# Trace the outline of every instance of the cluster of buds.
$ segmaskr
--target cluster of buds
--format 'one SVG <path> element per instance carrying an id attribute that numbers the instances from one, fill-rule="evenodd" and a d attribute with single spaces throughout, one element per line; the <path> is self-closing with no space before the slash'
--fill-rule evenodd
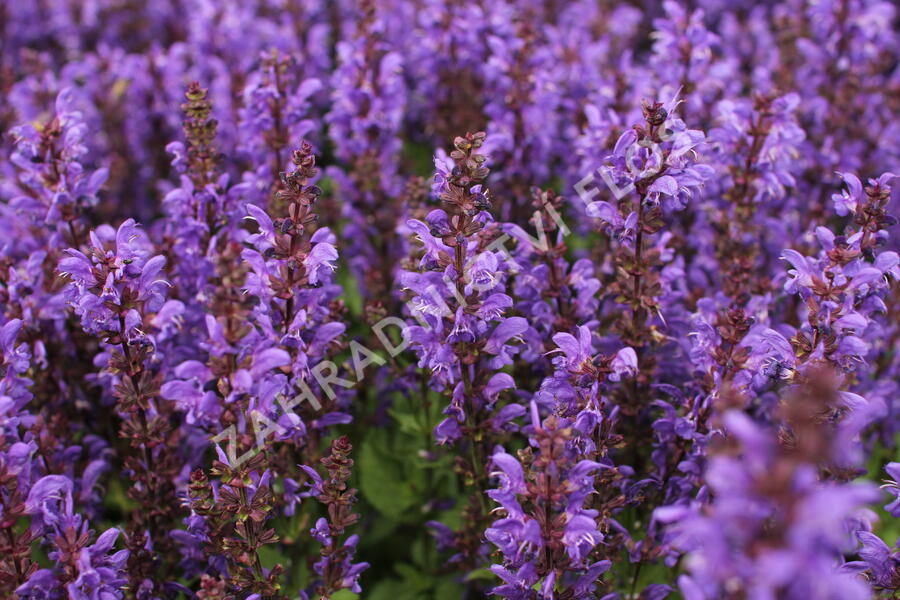
<path id="1" fill-rule="evenodd" d="M 208 90 L 195 81 L 190 83 L 185 93 L 186 101 L 180 106 L 184 114 L 183 129 L 187 144 L 186 152 L 188 164 L 187 168 L 189 176 L 196 187 L 201 189 L 209 183 L 219 160 L 219 156 L 214 145 L 218 123 L 216 119 L 211 118 L 212 104 L 207 97 Z"/>
<path id="2" fill-rule="evenodd" d="M 488 157 L 476 151 L 484 145 L 486 135 L 483 131 L 474 134 L 468 133 L 463 137 L 455 137 L 454 142 L 454 150 L 449 154 L 455 165 L 448 179 L 448 186 L 440 196 L 441 201 L 454 208 L 454 213 L 451 217 L 451 230 L 455 239 L 443 239 L 447 245 L 453 246 L 477 232 L 480 228 L 472 229 L 472 218 L 482 211 L 488 210 L 492 207 L 488 190 L 482 190 L 482 186 L 490 171 L 484 164 Z"/>
<path id="3" fill-rule="evenodd" d="M 273 223 L 275 229 L 274 244 L 267 252 L 267 258 L 272 258 L 282 261 L 279 267 L 280 277 L 272 277 L 272 287 L 277 297 L 285 300 L 284 324 L 286 328 L 292 322 L 295 291 L 296 286 L 316 286 L 318 283 L 307 268 L 307 260 L 315 249 L 309 230 L 317 221 L 317 216 L 313 211 L 313 205 L 323 192 L 318 186 L 308 184 L 317 173 L 312 146 L 307 142 L 303 142 L 300 148 L 293 152 L 292 159 L 295 169 L 280 174 L 281 188 L 275 194 L 275 207 L 286 208 L 287 217 L 276 219 Z"/>
<path id="4" fill-rule="evenodd" d="M 272 507 L 272 493 L 268 483 L 270 474 L 257 475 L 265 469 L 268 459 L 264 453 L 258 453 L 237 467 L 232 467 L 223 460 L 214 461 L 210 474 L 221 479 L 222 485 L 214 491 L 204 471 L 199 469 L 192 473 L 189 488 L 190 504 L 195 513 L 204 518 L 207 529 L 208 549 L 211 553 L 225 557 L 229 564 L 228 577 L 221 586 L 237 597 L 257 594 L 269 600 L 279 600 L 285 597 L 279 594 L 282 567 L 277 565 L 266 573 L 262 567 L 259 552 L 264 545 L 277 543 L 279 539 L 274 530 L 265 526 Z"/>
<path id="5" fill-rule="evenodd" d="M 308 183 L 317 175 L 316 160 L 311 144 L 304 142 L 293 152 L 292 161 L 296 168 L 292 171 L 279 174 L 282 188 L 275 193 L 276 206 L 287 206 L 288 217 L 275 220 L 276 229 L 283 236 L 302 236 L 309 225 L 316 222 L 317 218 L 312 212 L 312 206 L 323 192 L 319 187 Z M 275 258 L 290 259 L 293 255 L 289 250 L 291 237 L 276 237 Z"/>
<path id="6" fill-rule="evenodd" d="M 351 511 L 356 501 L 357 489 L 347 487 L 354 461 L 349 457 L 353 447 L 345 435 L 332 440 L 329 454 L 319 460 L 326 472 L 324 479 L 314 468 L 302 466 L 312 480 L 310 494 L 327 507 L 328 518 L 319 518 L 311 533 L 322 545 L 320 560 L 313 566 L 320 579 L 313 588 L 321 600 L 328 600 L 337 590 L 348 589 L 356 594 L 360 592 L 358 581 L 360 575 L 369 565 L 365 563 L 351 563 L 356 549 L 358 536 L 352 535 L 343 540 L 346 529 L 357 522 L 359 516 Z"/>
<path id="7" fill-rule="evenodd" d="M 18 476 L 4 457 L 0 454 L 0 557 L 0 590 L 4 597 L 13 597 L 15 589 L 27 580 L 38 568 L 38 564 L 31 561 L 31 545 L 34 540 L 30 527 L 17 532 L 19 520 L 26 516 L 26 499 L 18 487 Z"/>
<path id="8" fill-rule="evenodd" d="M 863 238 L 860 242 L 860 249 L 867 258 L 873 258 L 873 250 L 879 242 L 877 233 L 897 224 L 897 219 L 886 211 L 891 198 L 891 188 L 887 186 L 890 176 L 871 181 L 864 189 L 865 199 L 855 212 L 853 222 L 863 234 Z"/>

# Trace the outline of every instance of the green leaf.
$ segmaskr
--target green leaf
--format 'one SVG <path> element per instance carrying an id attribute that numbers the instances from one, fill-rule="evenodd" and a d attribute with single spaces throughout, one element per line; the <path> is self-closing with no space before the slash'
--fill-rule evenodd
<path id="1" fill-rule="evenodd" d="M 498 578 L 494 573 L 487 569 L 478 569 L 469 573 L 465 578 L 466 581 L 481 580 L 487 580 L 494 581 Z"/>
<path id="2" fill-rule="evenodd" d="M 363 300 L 358 283 L 349 269 L 344 267 L 344 265 L 340 265 L 336 278 L 343 291 L 342 297 L 352 316 L 357 317 L 362 316 L 363 306 Z"/>
<path id="3" fill-rule="evenodd" d="M 371 593 L 366 594 L 369 600 L 423 600 L 416 595 L 414 591 L 409 590 L 402 581 L 395 579 L 387 579 L 379 582 L 373 587 Z"/>
<path id="4" fill-rule="evenodd" d="M 129 514 L 138 507 L 127 495 L 125 485 L 121 479 L 112 477 L 109 481 L 106 493 L 103 499 L 104 507 L 113 514 L 120 513 L 125 515 Z"/>
<path id="5" fill-rule="evenodd" d="M 432 577 L 428 574 L 417 568 L 411 565 L 401 563 L 395 566 L 396 571 L 403 577 L 405 586 L 410 589 L 420 592 L 424 592 L 431 589 L 433 582 Z"/>
<path id="6" fill-rule="evenodd" d="M 290 564 L 290 558 L 286 555 L 277 547 L 271 544 L 267 544 L 259 548 L 258 553 L 264 567 L 271 568 L 276 564 L 280 564 L 283 566 Z"/>
<path id="7" fill-rule="evenodd" d="M 434 596 L 435 600 L 457 600 L 460 598 L 464 597 L 464 586 L 458 583 L 451 578 L 447 577 L 438 581 L 434 591 Z"/>
<path id="8" fill-rule="evenodd" d="M 360 489 L 366 500 L 382 513 L 395 519 L 400 519 L 418 501 L 413 489 L 413 482 L 409 470 L 404 468 L 402 456 L 397 454 L 386 431 L 372 430 L 363 442 L 359 457 L 359 466 L 357 470 L 360 476 Z"/>
<path id="9" fill-rule="evenodd" d="M 432 175 L 434 170 L 433 159 L 433 150 L 432 146 L 421 142 L 404 141 L 402 151 L 405 162 L 409 164 L 415 174 L 425 177 Z"/>
<path id="10" fill-rule="evenodd" d="M 395 420 L 398 424 L 401 432 L 414 435 L 416 434 L 421 435 L 429 431 L 429 429 L 423 427 L 420 420 L 415 415 L 401 412 L 392 409 L 388 412 Z"/>

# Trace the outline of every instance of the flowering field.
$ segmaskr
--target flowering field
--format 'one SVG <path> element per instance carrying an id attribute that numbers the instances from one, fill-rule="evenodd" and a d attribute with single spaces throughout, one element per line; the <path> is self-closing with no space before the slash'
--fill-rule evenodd
<path id="1" fill-rule="evenodd" d="M 900 45 L 898 5 L 884 0 L 468 0 L 12 0 L 0 3 L 0 599 L 397 600 L 849 600 L 900 599 L 900 227 L 900 182 Z"/>

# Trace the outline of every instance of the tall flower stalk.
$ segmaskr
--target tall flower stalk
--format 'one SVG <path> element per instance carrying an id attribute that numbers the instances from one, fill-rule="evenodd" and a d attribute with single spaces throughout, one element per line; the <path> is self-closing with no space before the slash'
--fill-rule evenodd
<path id="1" fill-rule="evenodd" d="M 303 0 L 181 1 L 0 2 L 0 594 L 4 599 L 281 600 L 500 598 L 521 600 L 888 599 L 900 595 L 896 453 L 900 420 L 900 249 L 896 232 L 900 92 L 897 8 L 888 0 L 593 1 Z"/>
<path id="2" fill-rule="evenodd" d="M 345 530 L 357 522 L 359 515 L 352 513 L 352 507 L 356 500 L 356 489 L 347 487 L 354 461 L 349 457 L 352 447 L 345 435 L 332 441 L 330 451 L 320 462 L 327 472 L 324 478 L 312 467 L 303 467 L 311 479 L 310 490 L 304 494 L 315 498 L 327 507 L 328 517 L 319 518 L 310 533 L 322 546 L 320 551 L 321 559 L 314 564 L 314 571 L 320 579 L 309 589 L 322 600 L 327 600 L 340 590 L 347 589 L 358 594 L 361 590 L 358 581 L 360 574 L 368 567 L 368 563 L 352 563 L 359 537 L 355 534 L 343 538 Z"/>
<path id="3" fill-rule="evenodd" d="M 438 157 L 434 192 L 447 209 L 434 209 L 423 221 L 410 221 L 408 227 L 417 234 L 425 248 L 419 263 L 423 272 L 406 272 L 401 281 L 413 293 L 408 305 L 419 324 L 409 326 L 411 344 L 419 356 L 419 366 L 431 370 L 435 379 L 451 398 L 444 412 L 446 418 L 433 430 L 438 443 L 458 446 L 463 452 L 456 463 L 465 485 L 476 488 L 466 510 L 467 528 L 458 542 L 464 549 L 468 564 L 473 565 L 480 550 L 477 531 L 486 515 L 483 493 L 486 489 L 485 459 L 488 440 L 503 433 L 507 423 L 524 412 L 521 407 L 501 408 L 497 399 L 501 391 L 516 387 L 513 378 L 499 369 L 511 362 L 516 349 L 511 343 L 528 328 L 524 318 L 502 316 L 513 300 L 504 292 L 503 252 L 488 237 L 490 194 L 484 183 L 489 172 L 486 166 L 487 157 L 479 152 L 485 141 L 485 133 L 470 134 L 454 139 L 454 149 L 449 157 Z"/>
<path id="4" fill-rule="evenodd" d="M 132 480 L 128 497 L 149 509 L 134 514 L 128 535 L 129 559 L 129 593 L 135 597 L 162 591 L 171 558 L 165 556 L 172 551 L 171 529 L 179 511 L 175 493 L 175 481 L 181 465 L 176 450 L 180 432 L 172 427 L 172 405 L 160 396 L 164 355 L 160 354 L 161 345 L 178 327 L 178 316 L 183 310 L 182 302 L 166 299 L 167 284 L 163 276 L 164 256 L 152 254 L 153 248 L 133 220 L 127 220 L 116 231 L 108 227 L 91 233 L 87 254 L 77 249 L 69 249 L 59 265 L 60 274 L 69 279 L 66 295 L 85 332 L 96 336 L 104 343 L 100 359 L 105 366 L 99 382 L 104 383 L 115 400 L 121 419 L 119 435 L 129 443 L 122 465 Z"/>

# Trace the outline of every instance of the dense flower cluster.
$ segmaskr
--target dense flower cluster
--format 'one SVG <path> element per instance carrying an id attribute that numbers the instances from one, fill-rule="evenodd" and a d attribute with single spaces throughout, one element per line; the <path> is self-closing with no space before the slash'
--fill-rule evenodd
<path id="1" fill-rule="evenodd" d="M 0 597 L 5 599 L 396 600 L 495 598 L 510 600 L 886 600 L 900 598 L 900 184 L 900 12 L 890 0 L 620 0 L 332 0 L 160 0 L 149 2 L 58 0 L 2 3 L 0 16 Z"/>

